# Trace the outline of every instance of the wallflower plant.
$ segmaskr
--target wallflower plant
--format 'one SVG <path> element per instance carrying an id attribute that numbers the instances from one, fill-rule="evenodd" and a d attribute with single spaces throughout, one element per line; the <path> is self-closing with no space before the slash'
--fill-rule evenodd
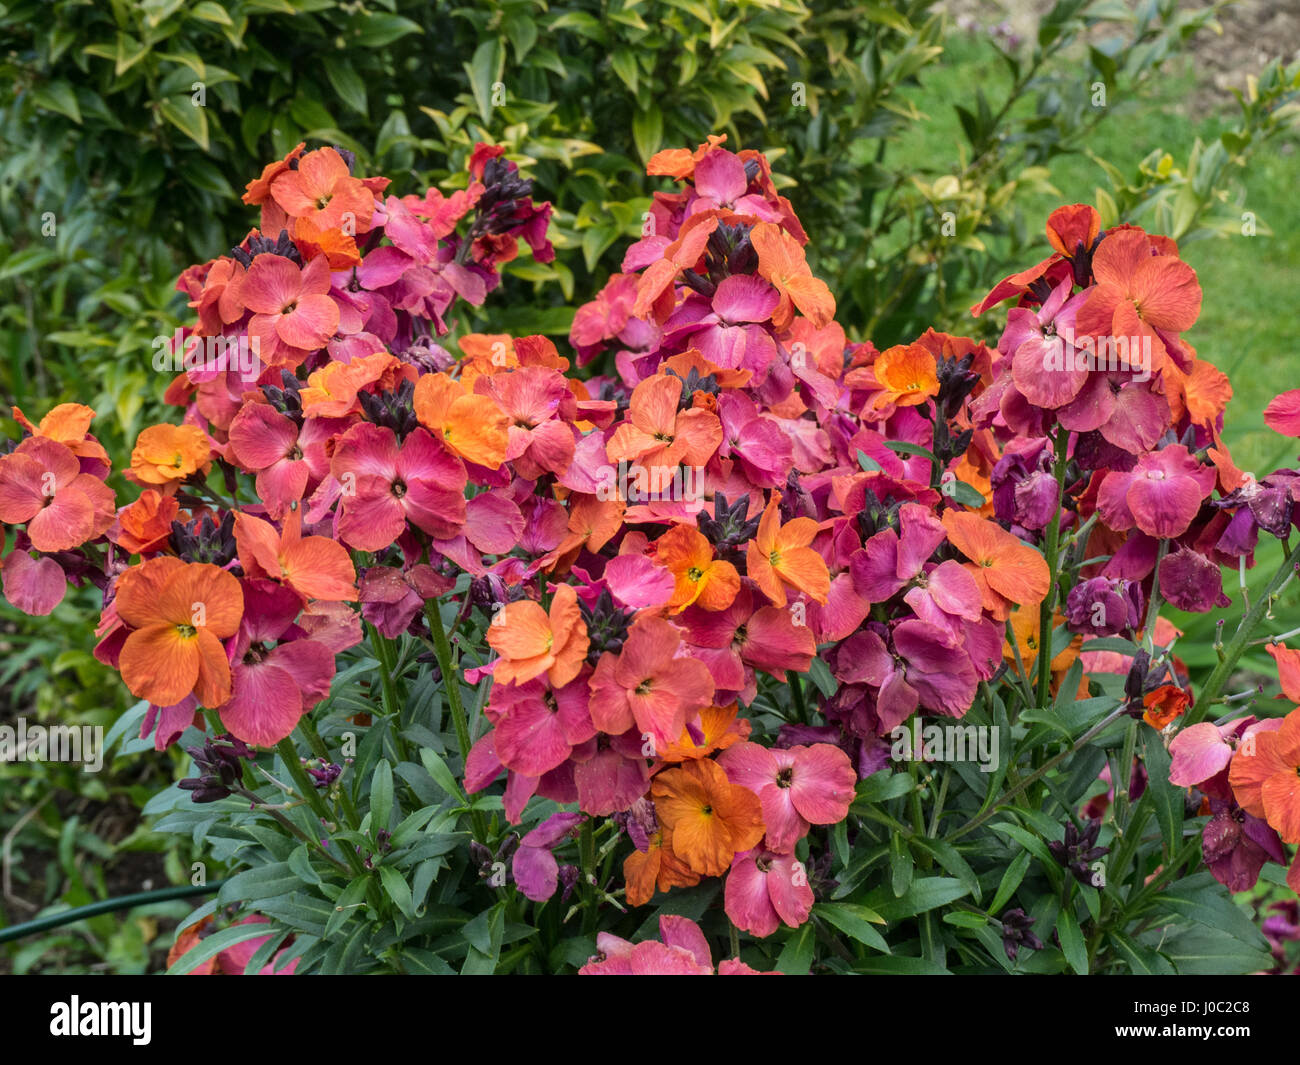
<path id="1" fill-rule="evenodd" d="M 28 418 L 0 461 L 3 594 L 30 615 L 49 614 L 70 582 L 103 590 L 95 653 L 141 701 L 120 727 L 191 752 L 195 773 L 152 800 L 157 830 L 190 835 L 198 860 L 230 875 L 179 932 L 173 973 L 449 972 L 714 973 L 799 972 L 1250 972 L 1271 965 L 1267 942 L 1228 895 L 1253 887 L 1263 871 L 1300 891 L 1300 710 L 1258 718 L 1226 714 L 1225 682 L 1300 562 L 1290 543 L 1300 473 L 1239 471 L 1222 437 L 1231 384 L 1183 338 L 1201 310 L 1202 291 L 1174 241 L 1069 204 L 1047 219 L 1051 256 L 1001 282 L 971 311 L 1005 316 L 998 346 L 933 330 L 884 352 L 837 326 L 833 290 L 807 266 L 807 235 L 760 153 L 709 142 L 653 155 L 647 173 L 668 179 L 616 275 L 576 314 L 565 351 L 543 335 L 454 334 L 457 303 L 484 304 L 522 244 L 546 263 L 549 210 L 498 147 L 478 145 L 464 189 L 397 196 L 341 149 L 300 145 L 246 186 L 255 224 L 229 254 L 186 270 L 178 285 L 195 313 L 190 335 L 251 343 L 254 368 L 207 361 L 181 372 L 166 391 L 179 422 L 145 428 L 122 471 L 132 493 L 119 498 L 88 407 L 70 403 Z M 1226 603 L 1221 567 L 1251 568 L 1279 540 L 1285 561 L 1221 649 L 1220 665 L 1193 693 L 1162 607 L 1203 612 Z M 1287 392 L 1266 413 L 1275 430 L 1300 436 L 1300 397 Z M 1287 697 L 1300 702 L 1300 653 L 1271 643 Z"/>

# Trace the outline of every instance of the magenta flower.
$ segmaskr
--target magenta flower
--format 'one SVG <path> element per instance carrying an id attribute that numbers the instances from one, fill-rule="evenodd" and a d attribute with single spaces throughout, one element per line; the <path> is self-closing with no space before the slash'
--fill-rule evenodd
<path id="1" fill-rule="evenodd" d="M 855 793 L 856 775 L 847 755 L 838 747 L 823 743 L 780 749 L 770 749 L 756 743 L 745 741 L 728 748 L 717 758 L 732 783 L 745 787 L 759 796 L 762 806 L 768 848 L 780 853 L 790 853 L 812 824 L 834 824 L 846 818 Z"/>
<path id="2" fill-rule="evenodd" d="M 586 743 L 596 734 L 588 709 L 588 681 L 590 669 L 586 668 L 572 682 L 557 690 L 551 690 L 542 678 L 534 679 L 525 684 L 494 684 L 486 713 L 495 726 L 494 740 L 497 757 L 506 768 L 527 776 L 538 777 L 560 765 L 569 758 L 575 746 Z"/>
<path id="3" fill-rule="evenodd" d="M 393 430 L 366 422 L 356 424 L 339 438 L 330 470 L 338 485 L 342 503 L 337 525 L 339 537 L 351 547 L 374 552 L 393 544 L 405 530 L 408 521 L 438 539 L 456 537 L 466 519 L 465 488 L 468 479 L 463 464 L 423 428 L 416 428 L 400 445 Z"/>
<path id="4" fill-rule="evenodd" d="M 779 302 L 780 296 L 771 285 L 756 275 L 737 274 L 728 277 L 720 282 L 711 300 L 699 295 L 689 296 L 665 323 L 665 337 L 698 349 L 709 362 L 726 369 L 748 369 L 761 376 L 777 354 L 777 345 L 769 330 L 761 324 L 769 321 Z"/>
<path id="5" fill-rule="evenodd" d="M 925 507 L 910 503 L 904 505 L 899 511 L 901 536 L 889 527 L 873 535 L 851 559 L 850 568 L 857 592 L 870 603 L 885 602 L 918 575 L 935 550 L 947 537 L 942 523 Z"/>
<path id="6" fill-rule="evenodd" d="M 724 905 L 726 913 L 736 927 L 759 937 L 771 935 L 783 923 L 790 927 L 798 927 L 808 920 L 814 899 L 804 866 L 793 854 L 777 854 L 761 848 L 735 855 L 725 886 Z"/>
<path id="7" fill-rule="evenodd" d="M 292 503 L 302 499 L 328 475 L 330 463 L 325 451 L 325 442 L 345 429 L 345 419 L 309 418 L 300 425 L 267 403 L 248 403 L 239 410 L 230 425 L 227 459 L 256 474 L 256 490 L 261 501 L 266 505 L 268 517 L 274 520 L 284 518 Z"/>
<path id="8" fill-rule="evenodd" d="M 1265 821 L 1246 812 L 1234 801 L 1210 798 L 1212 816 L 1203 833 L 1203 856 L 1213 876 L 1233 893 L 1244 891 L 1254 887 L 1264 864 L 1271 860 L 1285 866 L 1286 859 L 1279 834 Z"/>
<path id="9" fill-rule="evenodd" d="M 328 695 L 335 671 L 335 652 L 323 643 L 310 637 L 293 623 L 303 607 L 300 596 L 289 587 L 261 579 L 241 579 L 245 606 L 239 629 L 226 648 L 232 676 L 232 697 L 219 710 L 222 722 L 233 735 L 246 743 L 269 747 L 291 734 L 303 714 Z"/>
<path id="10" fill-rule="evenodd" d="M 1067 598 L 1065 611 L 1067 626 L 1071 632 L 1094 637 L 1114 636 L 1140 627 L 1143 619 L 1144 602 L 1140 584 L 1135 581 L 1108 578 L 1103 576 L 1082 581 L 1072 588 Z"/>
<path id="11" fill-rule="evenodd" d="M 1114 531 L 1125 531 L 1135 526 L 1155 538 L 1175 538 L 1186 532 L 1195 518 L 1202 503 L 1213 491 L 1217 475 L 1213 467 L 1199 464 L 1184 445 L 1174 444 L 1159 451 L 1142 454 L 1132 472 L 1110 472 L 1102 483 L 1098 497 L 1098 506 L 1104 520 Z"/>
<path id="12" fill-rule="evenodd" d="M 586 818 L 582 813 L 558 812 L 524 835 L 513 855 L 512 872 L 520 892 L 535 902 L 546 902 L 558 889 L 559 867 L 552 850 Z"/>

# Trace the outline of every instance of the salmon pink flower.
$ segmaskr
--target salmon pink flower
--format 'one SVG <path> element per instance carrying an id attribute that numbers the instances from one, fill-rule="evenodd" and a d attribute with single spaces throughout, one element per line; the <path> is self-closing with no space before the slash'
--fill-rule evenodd
<path id="1" fill-rule="evenodd" d="M 826 284 L 812 275 L 803 248 L 789 233 L 771 222 L 758 222 L 750 232 L 750 240 L 758 257 L 758 274 L 774 286 L 780 298 L 772 317 L 772 326 L 779 331 L 786 328 L 792 320 L 796 309 L 810 320 L 818 329 L 829 325 L 835 314 L 835 300 Z"/>
<path id="2" fill-rule="evenodd" d="M 329 474 L 329 460 L 326 454 L 326 442 L 349 426 L 343 419 L 313 417 L 299 423 L 266 403 L 255 402 L 245 404 L 231 422 L 228 433 L 227 459 L 256 474 L 256 490 L 271 519 L 280 519 L 289 511 L 290 505 L 299 501 Z"/>
<path id="3" fill-rule="evenodd" d="M 736 853 L 749 850 L 757 845 L 764 832 L 760 799 L 748 789 L 731 783 L 722 767 L 712 760 L 703 759 L 685 763 L 680 768 L 663 771 L 653 779 L 652 792 L 659 819 L 673 833 L 673 850 L 694 871 L 703 875 L 720 876 L 726 871 Z"/>
<path id="4" fill-rule="evenodd" d="M 770 936 L 783 923 L 790 927 L 798 927 L 808 920 L 815 899 L 803 865 L 793 854 L 778 854 L 767 850 L 755 849 L 736 855 L 726 882 L 724 900 L 726 913 L 736 927 L 759 937 Z"/>
<path id="5" fill-rule="evenodd" d="M 539 677 L 521 684 L 502 683 L 498 680 L 493 686 L 486 714 L 494 723 L 494 748 L 500 761 L 507 769 L 528 776 L 538 777 L 562 764 L 571 755 L 573 748 L 590 740 L 596 733 L 588 708 L 589 693 L 585 677 L 580 674 L 569 683 L 557 689 L 550 689 Z"/>
<path id="6" fill-rule="evenodd" d="M 615 736 L 635 727 L 652 737 L 656 747 L 666 747 L 678 740 L 691 713 L 713 703 L 714 683 L 705 664 L 679 654 L 682 633 L 668 621 L 647 615 L 632 625 L 620 653 L 603 652 L 590 681 L 592 719 L 598 729 Z"/>
<path id="7" fill-rule="evenodd" d="M 301 509 L 289 512 L 279 533 L 268 521 L 245 513 L 235 514 L 234 534 L 241 564 L 247 577 L 267 577 L 285 584 L 304 599 L 351 601 L 357 598 L 355 569 L 345 548 L 338 542 L 322 536 L 301 536 Z"/>
<path id="8" fill-rule="evenodd" d="M 754 742 L 744 742 L 728 748 L 718 758 L 730 781 L 757 794 L 761 801 L 768 848 L 779 853 L 790 853 L 812 824 L 835 824 L 844 819 L 854 798 L 857 776 L 846 754 L 837 747 L 826 744 L 770 749 Z"/>
<path id="9" fill-rule="evenodd" d="M 260 579 L 242 581 L 244 612 L 237 634 L 228 649 L 232 689 L 231 698 L 218 709 L 223 725 L 238 739 L 249 744 L 270 748 L 291 734 L 301 717 L 329 693 L 335 670 L 335 652 L 319 640 L 311 639 L 295 624 L 303 603 L 291 589 Z"/>
<path id="10" fill-rule="evenodd" d="M 754 669 L 761 670 L 781 680 L 788 671 L 806 672 L 816 651 L 816 642 L 811 627 L 796 625 L 790 611 L 784 608 L 766 605 L 754 610 L 752 583 L 743 581 L 733 602 L 723 611 L 706 611 L 696 605 L 687 608 L 679 618 L 685 630 L 689 653 L 707 666 L 719 691 L 738 693 L 751 688 Z"/>
<path id="11" fill-rule="evenodd" d="M 468 479 L 463 464 L 422 427 L 412 431 L 400 445 L 394 430 L 369 423 L 356 424 L 338 439 L 330 468 L 341 496 L 341 511 L 338 521 L 338 535 L 350 547 L 374 552 L 393 544 L 406 528 L 407 522 L 442 540 L 457 536 L 466 518 L 464 489 Z"/>
<path id="12" fill-rule="evenodd" d="M 713 456 L 722 440 L 721 424 L 716 414 L 704 408 L 694 407 L 682 411 L 678 409 L 682 396 L 682 380 L 676 377 L 662 374 L 644 380 L 633 389 L 628 412 L 628 419 L 615 430 L 606 445 L 609 459 L 614 462 L 635 461 L 648 469 L 676 467 L 680 464 L 702 466 Z"/>
<path id="13" fill-rule="evenodd" d="M 254 315 L 248 326 L 249 336 L 258 339 L 260 357 L 268 367 L 295 367 L 311 352 L 323 348 L 339 328 L 340 314 L 338 305 L 329 295 L 331 279 L 329 263 L 324 255 L 314 259 L 304 269 L 284 256 L 267 253 L 254 258 L 241 287 L 241 298 Z"/>
<path id="14" fill-rule="evenodd" d="M 296 168 L 287 167 L 270 179 L 269 192 L 276 202 L 290 217 L 306 219 L 316 230 L 347 229 L 359 235 L 370 230 L 375 207 L 374 196 L 359 179 L 352 177 L 342 156 L 331 147 L 324 147 L 304 154 L 298 159 Z"/>
<path id="15" fill-rule="evenodd" d="M 1230 765 L 1230 782 L 1237 800 L 1247 812 L 1268 822 L 1286 843 L 1300 843 L 1300 709 L 1295 709 L 1274 730 L 1247 732 Z M 1300 873 L 1300 861 L 1287 880 Z"/>
<path id="16" fill-rule="evenodd" d="M 970 512 L 949 510 L 944 513 L 942 521 L 954 546 L 969 560 L 967 567 L 979 586 L 985 608 L 1000 622 L 1010 616 L 1012 605 L 1019 604 L 1022 610 L 1035 607 L 1046 597 L 1053 579 L 1041 554 L 995 524 Z"/>
<path id="17" fill-rule="evenodd" d="M 31 616 L 48 616 L 63 599 L 68 587 L 67 577 L 59 563 L 52 557 L 33 557 L 29 551 L 16 547 L 0 564 L 0 577 L 5 598 L 18 609 Z"/>
<path id="18" fill-rule="evenodd" d="M 217 708 L 231 697 L 231 673 L 221 641 L 235 634 L 243 614 L 243 595 L 238 580 L 228 572 L 206 563 L 186 563 L 172 556 L 161 556 L 128 570 L 118 581 L 114 607 L 120 620 L 132 629 L 122 645 L 118 665 L 125 684 L 132 693 L 160 706 L 172 706 L 194 693 L 202 706 Z"/>
<path id="19" fill-rule="evenodd" d="M 27 534 L 35 550 L 49 552 L 68 550 L 100 536 L 112 525 L 115 517 L 113 492 L 98 478 L 81 472 L 77 456 L 65 446 L 48 437 L 34 436 L 24 439 L 11 454 L 0 456 L 0 522 L 10 525 L 27 523 Z"/>
<path id="20" fill-rule="evenodd" d="M 35 426 L 16 405 L 12 409 L 14 420 L 33 436 L 49 438 L 65 446 L 77 456 L 81 464 L 81 472 L 89 473 L 101 478 L 107 474 L 110 465 L 107 453 L 102 445 L 88 430 L 95 413 L 93 409 L 82 404 L 65 403 L 54 406 Z"/>
<path id="21" fill-rule="evenodd" d="M 1200 313 L 1202 295 L 1195 271 L 1174 254 L 1159 254 L 1145 232 L 1135 228 L 1112 230 L 1102 239 L 1092 257 L 1092 270 L 1097 282 L 1077 312 L 1078 332 L 1099 337 L 1150 338 L 1153 354 L 1151 371 L 1160 370 L 1167 352 L 1178 359 L 1181 351 L 1173 337 L 1191 328 Z"/>

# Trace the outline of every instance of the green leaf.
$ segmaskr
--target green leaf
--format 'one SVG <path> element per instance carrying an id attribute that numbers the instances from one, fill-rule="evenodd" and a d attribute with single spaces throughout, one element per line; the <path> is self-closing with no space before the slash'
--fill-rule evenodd
<path id="1" fill-rule="evenodd" d="M 203 0 L 195 5 L 190 11 L 190 16 L 225 26 L 233 26 L 234 24 L 224 7 L 212 0 Z"/>
<path id="2" fill-rule="evenodd" d="M 209 139 L 207 119 L 204 107 L 194 106 L 187 97 L 182 103 L 170 98 L 164 98 L 158 106 L 163 117 L 201 146 L 205 151 L 209 151 Z"/>
<path id="3" fill-rule="evenodd" d="M 71 85 L 66 80 L 56 80 L 33 91 L 30 97 L 37 105 L 64 115 L 80 125 L 82 121 L 81 112 Z"/>
<path id="4" fill-rule="evenodd" d="M 981 896 L 981 889 L 975 872 L 954 846 L 944 841 L 920 836 L 914 836 L 912 843 L 933 855 L 945 870 L 966 885 L 975 901 L 979 903 Z"/>
<path id="5" fill-rule="evenodd" d="M 1169 782 L 1171 759 L 1160 733 L 1142 723 L 1143 741 L 1143 761 L 1147 770 L 1148 784 L 1141 800 L 1154 803 L 1157 820 L 1161 828 L 1166 853 L 1172 854 L 1181 840 L 1184 811 L 1184 790 Z"/>
<path id="6" fill-rule="evenodd" d="M 808 973 L 814 957 L 814 929 L 811 922 L 807 922 L 791 934 L 776 961 L 776 969 L 782 973 L 794 975 L 804 975 Z"/>
<path id="7" fill-rule="evenodd" d="M 857 452 L 857 458 L 859 465 L 864 472 L 879 472 L 882 468 L 878 462 L 865 454 L 860 448 Z"/>
<path id="8" fill-rule="evenodd" d="M 835 694 L 839 687 L 838 683 L 825 660 L 819 657 L 814 657 L 811 661 L 808 673 L 809 678 L 824 696 L 829 697 Z"/>
<path id="9" fill-rule="evenodd" d="M 405 916 L 414 920 L 416 915 L 410 886 L 397 870 L 389 866 L 381 866 L 379 868 L 380 879 L 385 891 Z"/>
<path id="10" fill-rule="evenodd" d="M 470 85 L 480 116 L 484 123 L 490 123 L 492 115 L 492 92 L 494 83 L 498 80 L 498 74 L 502 59 L 500 41 L 494 37 L 481 43 L 475 51 L 469 63 L 462 64 L 470 79 Z"/>
<path id="11" fill-rule="evenodd" d="M 648 163 L 649 159 L 657 152 L 663 141 L 663 119 L 658 105 L 652 101 L 643 108 L 639 109 L 633 119 L 633 136 L 636 147 L 643 163 Z"/>
<path id="12" fill-rule="evenodd" d="M 454 797 L 460 797 L 460 789 L 455 777 L 441 756 L 429 748 L 423 748 L 420 753 L 422 765 L 441 789 L 447 794 Z"/>
<path id="13" fill-rule="evenodd" d="M 370 828 L 372 836 L 376 836 L 381 831 L 388 829 L 394 802 L 394 791 L 392 769 L 387 761 L 381 760 L 376 766 L 372 779 L 370 798 Z"/>
<path id="14" fill-rule="evenodd" d="M 1043 863 L 1047 867 L 1051 867 L 1055 864 L 1050 852 L 1042 839 L 1021 827 L 1004 822 L 1000 822 L 989 826 L 991 830 L 998 832 L 1011 838 L 1023 846 Z"/>
<path id="15" fill-rule="evenodd" d="M 1078 975 L 1088 975 L 1088 959 L 1083 937 L 1078 924 L 1070 907 L 1063 908 L 1057 917 L 1056 928 L 1063 952 L 1068 962 Z"/>
<path id="16" fill-rule="evenodd" d="M 490 975 L 495 971 L 499 957 L 505 925 L 504 899 L 467 923 L 461 931 L 470 948 L 461 971 L 461 975 Z"/>
<path id="17" fill-rule="evenodd" d="M 951 498 L 965 506 L 977 509 L 983 507 L 986 501 L 980 492 L 972 486 L 960 480 L 954 478 L 942 482 L 941 487 L 942 494 Z"/>
<path id="18" fill-rule="evenodd" d="M 943 877 L 924 877 L 913 880 L 905 895 L 896 899 L 889 898 L 886 887 L 873 891 L 868 900 L 876 911 L 890 923 L 937 908 L 969 894 L 969 888 L 956 879 Z"/>
<path id="19" fill-rule="evenodd" d="M 886 954 L 890 953 L 889 945 L 869 922 L 883 923 L 883 919 L 873 911 L 866 907 L 847 903 L 816 903 L 813 908 L 813 915 L 821 918 L 861 943 Z"/>
<path id="20" fill-rule="evenodd" d="M 637 91 L 638 79 L 638 67 L 636 57 L 631 48 L 623 47 L 616 49 L 611 58 L 611 67 L 628 88 L 629 92 L 635 95 Z"/>
<path id="21" fill-rule="evenodd" d="M 36 247 L 29 247 L 10 256 L 0 267 L 0 281 L 32 271 L 40 269 L 58 259 L 56 253 L 47 249 Z M 56 343 L 70 343 L 67 341 L 55 340 Z M 54 334 L 46 339 L 55 339 Z M 75 347 L 77 342 L 71 342 Z"/>
<path id="22" fill-rule="evenodd" d="M 1006 902 L 1010 900 L 1023 880 L 1031 859 L 1029 851 L 1022 851 L 1012 862 L 1003 875 L 988 912 L 992 915 L 997 913 Z"/>
<path id="23" fill-rule="evenodd" d="M 367 14 L 359 32 L 352 37 L 356 44 L 369 48 L 381 48 L 411 33 L 422 33 L 423 29 L 419 24 L 407 18 L 392 14 Z"/>
<path id="24" fill-rule="evenodd" d="M 1218 976 L 1251 974 L 1271 967 L 1273 960 L 1270 951 L 1250 947 L 1226 933 L 1200 926 L 1166 941 L 1159 950 L 1173 965 L 1180 975 L 1211 975 Z"/>
<path id="25" fill-rule="evenodd" d="M 368 118 L 368 106 L 366 85 L 349 61 L 345 60 L 332 60 L 324 64 L 326 74 L 335 91 L 344 104 L 362 116 Z"/>
<path id="26" fill-rule="evenodd" d="M 189 974 L 222 951 L 242 943 L 265 936 L 269 927 L 263 923 L 258 924 L 241 924 L 223 929 L 203 939 L 186 953 L 167 971 L 167 975 L 182 975 Z"/>
<path id="27" fill-rule="evenodd" d="M 904 441 L 885 441 L 884 446 L 898 453 L 909 454 L 934 460 L 935 456 L 932 452 L 920 446 L 910 442 Z"/>
<path id="28" fill-rule="evenodd" d="M 859 808 L 886 801 L 907 794 L 913 790 L 914 783 L 909 773 L 896 773 L 885 770 L 879 770 L 858 784 L 854 801 L 851 808 Z"/>

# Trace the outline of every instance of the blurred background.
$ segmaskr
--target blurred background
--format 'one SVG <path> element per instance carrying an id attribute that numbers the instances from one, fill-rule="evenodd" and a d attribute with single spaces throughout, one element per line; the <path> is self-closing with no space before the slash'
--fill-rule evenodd
<path id="1" fill-rule="evenodd" d="M 507 265 L 504 291 L 454 324 L 453 336 L 473 331 L 549 333 L 563 348 L 573 313 L 615 273 L 661 180 L 644 177 L 644 161 L 660 147 L 693 147 L 712 133 L 726 133 L 729 147 L 763 150 L 810 236 L 809 262 L 833 289 L 847 336 L 884 346 L 912 339 L 928 326 L 996 341 L 998 315 L 972 320 L 967 309 L 1000 277 L 1045 256 L 1044 219 L 1058 203 L 1092 202 L 1107 225 L 1124 220 L 1175 237 L 1206 291 L 1202 315 L 1188 339 L 1233 380 L 1225 434 L 1239 465 L 1260 475 L 1296 463 L 1296 446 L 1263 427 L 1262 408 L 1277 391 L 1297 384 L 1300 153 L 1296 151 L 1300 10 L 1259 0 L 1205 4 L 1176 0 L 853 2 L 849 0 L 512 0 L 459 5 L 426 0 L 21 0 L 0 5 L 0 410 L 17 403 L 35 421 L 57 402 L 87 402 L 100 412 L 93 429 L 114 456 L 125 456 L 141 427 L 166 416 L 151 343 L 189 320 L 176 275 L 238 243 L 257 219 L 238 197 L 263 166 L 303 141 L 341 145 L 358 154 L 360 172 L 390 175 L 397 195 L 464 184 L 464 164 L 476 140 L 502 143 L 554 209 L 555 263 Z M 0 602 L 0 721 L 103 725 L 113 747 L 101 773 L 55 763 L 0 763 L 0 928 L 63 908 L 191 880 L 186 841 L 152 832 L 140 810 L 189 760 L 112 731 L 131 698 L 90 653 L 100 596 L 87 588 L 36 622 Z M 185 900 L 96 917 L 0 948 L 0 972 L 160 971 Z M 1174 619 L 1186 632 L 1178 647 L 1195 680 L 1214 664 L 1214 615 Z M 1276 683 L 1261 646 L 1228 691 Z M 1300 627 L 1295 596 L 1272 623 L 1275 633 Z M 1261 545 L 1260 581 L 1276 566 L 1274 545 Z"/>

